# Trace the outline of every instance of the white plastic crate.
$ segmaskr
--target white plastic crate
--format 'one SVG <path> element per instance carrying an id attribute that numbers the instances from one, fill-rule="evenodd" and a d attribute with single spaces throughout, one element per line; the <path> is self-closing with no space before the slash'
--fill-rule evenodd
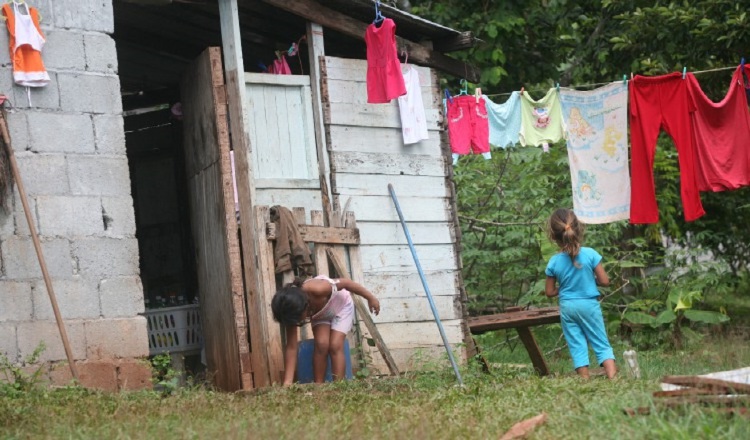
<path id="1" fill-rule="evenodd" d="M 148 310 L 144 312 L 148 325 L 149 353 L 153 355 L 167 352 L 172 353 L 182 352 L 201 349 L 202 337 L 199 308 L 197 304 Z"/>

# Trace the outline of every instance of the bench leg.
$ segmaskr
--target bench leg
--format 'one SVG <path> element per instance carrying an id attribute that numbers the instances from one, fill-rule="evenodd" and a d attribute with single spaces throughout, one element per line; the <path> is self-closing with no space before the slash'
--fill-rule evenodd
<path id="1" fill-rule="evenodd" d="M 531 359 L 533 365 L 540 376 L 545 376 L 549 374 L 549 370 L 544 358 L 534 337 L 529 327 L 519 327 L 517 330 L 518 334 L 526 349 Z"/>

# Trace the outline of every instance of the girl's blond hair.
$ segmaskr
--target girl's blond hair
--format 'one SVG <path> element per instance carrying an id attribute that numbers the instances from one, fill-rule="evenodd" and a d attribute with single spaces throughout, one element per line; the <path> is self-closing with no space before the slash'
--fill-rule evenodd
<path id="1" fill-rule="evenodd" d="M 560 247 L 561 251 L 568 254 L 575 267 L 581 267 L 575 260 L 580 251 L 583 239 L 584 227 L 572 210 L 568 209 L 557 209 L 551 216 L 548 223 L 548 235 L 550 239 Z"/>

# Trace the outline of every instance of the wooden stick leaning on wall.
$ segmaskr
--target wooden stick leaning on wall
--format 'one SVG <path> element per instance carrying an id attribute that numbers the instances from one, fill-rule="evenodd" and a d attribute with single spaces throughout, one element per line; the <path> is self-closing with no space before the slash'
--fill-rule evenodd
<path id="1" fill-rule="evenodd" d="M 5 109 L 3 107 L 0 111 L 0 131 L 5 145 L 8 150 L 8 154 L 12 172 L 15 179 L 29 229 L 36 252 L 54 314 L 61 337 L 71 373 L 73 378 L 78 381 L 78 374 L 66 330 L 61 316 L 56 298 L 43 254 L 40 241 L 29 208 L 24 186 L 22 180 L 11 143 L 7 122 Z"/>
<path id="2" fill-rule="evenodd" d="M 357 296 L 352 295 L 359 316 L 364 322 L 368 330 L 375 340 L 375 343 L 392 375 L 399 375 L 399 371 L 395 362 L 391 355 L 374 322 L 370 316 L 366 306 L 363 304 L 361 299 Z M 331 248 L 325 249 L 334 267 L 334 269 L 340 277 L 351 278 L 347 270 L 340 251 L 336 251 Z M 357 280 L 360 282 L 363 280 Z"/>

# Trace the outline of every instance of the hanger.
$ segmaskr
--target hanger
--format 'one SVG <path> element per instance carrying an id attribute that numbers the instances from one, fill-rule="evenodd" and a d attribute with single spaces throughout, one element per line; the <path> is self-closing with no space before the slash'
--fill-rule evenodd
<path id="1" fill-rule="evenodd" d="M 407 66 L 408 64 L 408 52 L 404 49 L 402 49 L 401 54 L 404 58 L 404 65 Z"/>
<path id="2" fill-rule="evenodd" d="M 460 81 L 461 87 L 459 95 L 468 95 L 468 83 L 465 79 L 461 79 Z"/>
<path id="3" fill-rule="evenodd" d="M 377 0 L 375 4 L 375 18 L 373 22 L 373 24 L 378 24 L 382 22 L 385 18 L 380 11 L 379 6 L 380 8 L 380 0 Z"/>

